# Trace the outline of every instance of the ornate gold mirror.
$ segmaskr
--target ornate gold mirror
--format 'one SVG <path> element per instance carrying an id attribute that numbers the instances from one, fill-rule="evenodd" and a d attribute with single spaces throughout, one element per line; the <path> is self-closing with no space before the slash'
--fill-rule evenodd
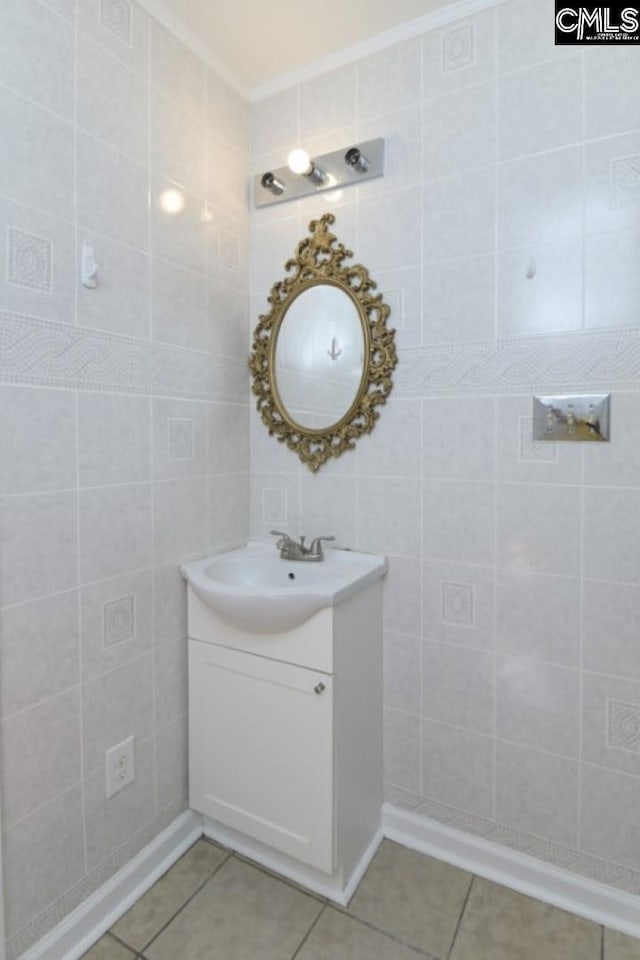
<path id="1" fill-rule="evenodd" d="M 336 221 L 331 213 L 309 223 L 310 235 L 299 243 L 294 257 L 285 263 L 286 278 L 275 283 L 268 298 L 271 310 L 260 317 L 254 336 L 249 364 L 253 377 L 252 391 L 257 397 L 257 408 L 270 434 L 286 444 L 314 472 L 328 460 L 354 448 L 356 438 L 371 431 L 392 388 L 391 375 L 397 363 L 393 329 L 386 327 L 390 311 L 364 266 L 343 264 L 352 255 L 328 228 Z"/>

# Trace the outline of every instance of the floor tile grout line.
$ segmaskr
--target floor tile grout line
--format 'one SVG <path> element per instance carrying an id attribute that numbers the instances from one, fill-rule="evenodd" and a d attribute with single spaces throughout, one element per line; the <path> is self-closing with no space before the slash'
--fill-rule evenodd
<path id="1" fill-rule="evenodd" d="M 137 952 L 135 947 L 133 947 L 121 938 L 121 937 L 114 933 L 111 927 L 106 934 L 107 937 L 112 939 L 120 945 L 130 951 L 134 952 L 137 958 Z M 139 901 L 136 901 L 132 906 L 136 906 Z"/>
<path id="2" fill-rule="evenodd" d="M 327 909 L 327 903 L 324 903 L 319 912 L 309 927 L 295 951 L 291 956 L 290 960 L 296 960 L 296 959 L 307 942 L 313 931 L 320 919 L 324 914 Z"/>
<path id="3" fill-rule="evenodd" d="M 472 875 L 469 885 L 461 910 L 456 927 L 450 948 L 447 954 L 447 960 L 449 960 L 452 956 L 463 920 L 470 897 L 472 888 L 476 877 Z"/>
<path id="4" fill-rule="evenodd" d="M 327 898 L 318 893 L 306 888 L 285 876 L 274 871 L 247 856 L 242 854 L 237 851 L 231 850 L 231 856 L 239 862 L 246 864 L 258 870 L 264 874 L 281 882 L 292 889 L 305 895 L 323 904 L 323 906 L 331 905 L 331 901 Z"/>
<path id="5" fill-rule="evenodd" d="M 231 858 L 232 854 L 228 851 L 222 861 L 217 865 L 213 871 L 198 887 L 184 903 L 180 906 L 146 944 L 140 952 L 143 953 L 162 935 L 167 928 L 201 891 L 218 872 L 225 863 Z M 121 940 L 120 942 L 130 950 L 135 950 L 136 948 Z M 111 935 L 118 939 L 119 938 L 110 931 Z M 167 876 L 168 870 L 163 876 Z"/>
<path id="6" fill-rule="evenodd" d="M 351 912 L 348 907 L 344 907 L 336 903 L 326 904 L 350 919 L 406 949 L 413 951 L 420 957 L 425 957 L 429 960 L 437 960 L 436 956 L 423 950 L 410 942 L 385 929 L 376 926 L 371 922 L 360 917 Z"/>

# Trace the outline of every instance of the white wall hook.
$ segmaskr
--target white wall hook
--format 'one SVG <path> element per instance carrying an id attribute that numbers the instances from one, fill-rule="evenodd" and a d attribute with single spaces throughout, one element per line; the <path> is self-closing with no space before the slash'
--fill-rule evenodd
<path id="1" fill-rule="evenodd" d="M 527 268 L 526 273 L 526 278 L 530 280 L 534 278 L 536 274 L 537 268 L 536 260 L 532 257 Z"/>
<path id="2" fill-rule="evenodd" d="M 82 251 L 81 276 L 82 285 L 89 289 L 93 289 L 97 287 L 98 266 L 95 260 L 93 247 L 88 241 L 84 241 Z"/>

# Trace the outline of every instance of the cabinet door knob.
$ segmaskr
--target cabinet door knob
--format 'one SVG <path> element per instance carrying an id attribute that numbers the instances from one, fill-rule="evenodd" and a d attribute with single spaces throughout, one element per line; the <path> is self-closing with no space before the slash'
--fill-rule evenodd
<path id="1" fill-rule="evenodd" d="M 322 694 L 323 693 L 325 689 L 325 685 L 323 682 L 319 682 L 314 688 L 314 692 L 318 695 Z"/>

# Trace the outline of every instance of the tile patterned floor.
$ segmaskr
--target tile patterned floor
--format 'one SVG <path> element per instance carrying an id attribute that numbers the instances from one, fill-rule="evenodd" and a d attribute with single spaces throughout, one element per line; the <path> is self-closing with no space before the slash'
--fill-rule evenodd
<path id="1" fill-rule="evenodd" d="M 388 841 L 383 842 L 348 908 L 340 909 L 207 840 L 199 840 L 114 926 L 86 955 L 83 960 L 356 960 L 582 960 L 640 960 L 640 942 Z"/>

